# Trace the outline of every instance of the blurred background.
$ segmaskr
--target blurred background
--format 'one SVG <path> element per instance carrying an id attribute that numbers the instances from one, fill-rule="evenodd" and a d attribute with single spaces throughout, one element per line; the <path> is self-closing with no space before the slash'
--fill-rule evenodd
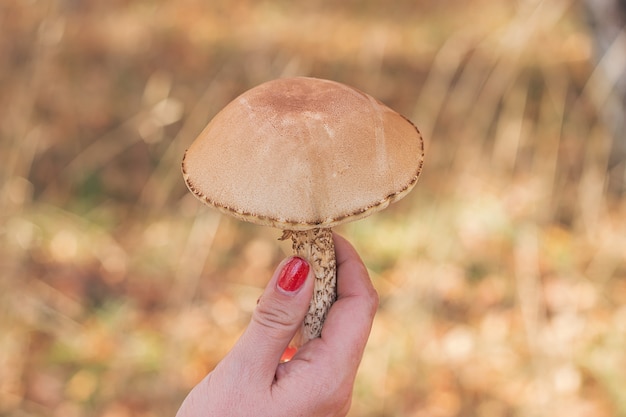
<path id="1" fill-rule="evenodd" d="M 362 89 L 413 120 L 421 129 L 428 147 L 421 181 L 408 197 L 370 218 L 340 228 L 362 254 L 382 301 L 356 383 L 351 416 L 626 416 L 626 232 L 624 106 L 626 45 L 617 1 L 531 0 L 351 0 L 345 1 L 159 0 L 4 0 L 0 12 L 0 416 L 172 416 L 187 392 L 224 356 L 247 324 L 257 299 L 278 262 L 290 251 L 276 230 L 240 223 L 202 205 L 186 190 L 179 168 L 184 150 L 216 112 L 243 91 L 273 78 L 302 75 L 333 79 Z"/>

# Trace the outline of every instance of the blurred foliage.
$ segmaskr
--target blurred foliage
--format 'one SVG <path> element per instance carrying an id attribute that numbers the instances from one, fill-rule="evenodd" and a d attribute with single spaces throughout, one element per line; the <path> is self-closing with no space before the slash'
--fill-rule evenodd
<path id="1" fill-rule="evenodd" d="M 179 1 L 7 0 L 0 6 L 0 416 L 172 416 L 188 390 L 216 365 L 240 334 L 268 277 L 289 248 L 276 240 L 279 232 L 226 219 L 199 204 L 186 190 L 178 168 L 183 152 L 212 116 L 243 90 L 281 76 L 306 75 L 343 81 L 370 93 L 415 121 L 428 141 L 424 175 L 410 196 L 381 213 L 341 229 L 363 255 L 382 299 L 355 389 L 352 416 L 626 416 L 626 209 L 623 195 L 609 192 L 607 165 L 611 139 L 600 115 L 603 78 L 594 65 L 591 43 L 579 4 L 569 0 L 322 1 L 183 0 Z"/>

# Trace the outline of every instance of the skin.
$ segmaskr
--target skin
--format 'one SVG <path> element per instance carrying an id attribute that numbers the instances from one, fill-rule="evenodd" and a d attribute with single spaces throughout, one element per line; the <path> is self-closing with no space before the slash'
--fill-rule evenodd
<path id="1" fill-rule="evenodd" d="M 366 268 L 355 250 L 346 239 L 334 234 L 337 260 L 337 282 L 338 298 L 331 308 L 324 324 L 321 336 L 308 342 L 299 349 L 290 362 L 280 363 L 281 356 L 298 330 L 307 311 L 313 290 L 313 273 L 311 268 L 304 284 L 296 291 L 286 292 L 277 285 L 278 274 L 290 257 L 280 264 L 260 299 L 248 327 L 230 352 L 189 394 L 178 411 L 177 417 L 240 416 L 276 417 L 287 416 L 318 417 L 345 416 L 349 411 L 355 378 L 371 328 L 374 315 L 378 306 L 378 296 L 370 281 Z"/>

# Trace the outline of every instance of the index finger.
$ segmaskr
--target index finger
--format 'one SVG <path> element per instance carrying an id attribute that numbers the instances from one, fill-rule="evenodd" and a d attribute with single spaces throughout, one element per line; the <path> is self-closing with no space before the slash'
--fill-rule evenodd
<path id="1" fill-rule="evenodd" d="M 325 344 L 334 353 L 333 357 L 341 363 L 351 362 L 356 372 L 356 368 L 360 362 L 371 328 L 379 300 L 378 295 L 373 286 L 366 268 L 360 257 L 352 245 L 341 236 L 334 234 L 334 239 L 337 262 L 337 288 L 338 298 L 331 308 L 324 324 L 321 337 Z"/>

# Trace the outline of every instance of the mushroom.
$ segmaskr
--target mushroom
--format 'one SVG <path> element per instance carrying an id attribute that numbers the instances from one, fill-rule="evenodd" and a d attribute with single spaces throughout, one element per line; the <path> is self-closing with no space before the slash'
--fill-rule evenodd
<path id="1" fill-rule="evenodd" d="M 413 123 L 369 95 L 341 83 L 315 78 L 297 77 L 273 80 L 251 89 L 232 101 L 213 118 L 185 153 L 182 164 L 182 172 L 188 188 L 201 201 L 239 219 L 261 225 L 271 226 L 284 230 L 281 239 L 291 238 L 295 255 L 309 260 L 315 275 L 314 295 L 303 324 L 299 346 L 319 336 L 328 310 L 336 298 L 336 263 L 331 227 L 363 218 L 382 209 L 405 196 L 415 185 L 422 168 L 424 152 L 421 134 Z"/>

